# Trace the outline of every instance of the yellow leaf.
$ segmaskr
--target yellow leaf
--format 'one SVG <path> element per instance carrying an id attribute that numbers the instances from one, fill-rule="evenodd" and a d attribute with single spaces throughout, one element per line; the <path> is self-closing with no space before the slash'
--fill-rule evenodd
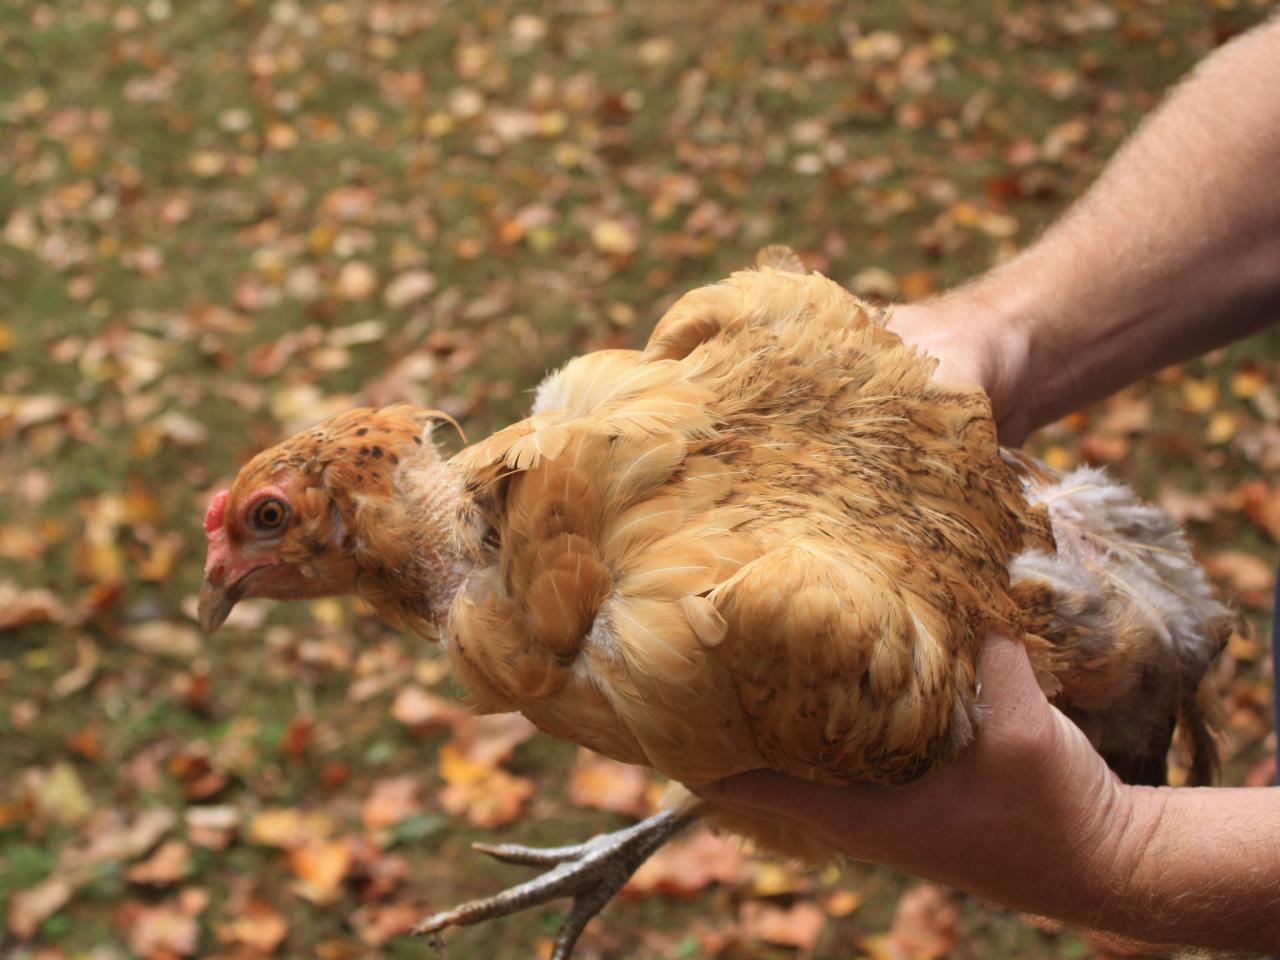
<path id="1" fill-rule="evenodd" d="M 249 822 L 246 835 L 250 842 L 270 847 L 287 848 L 300 846 L 310 839 L 327 837 L 333 833 L 334 823 L 327 815 L 316 811 L 304 812 L 294 808 L 275 808 L 262 811 Z"/>
<path id="2" fill-rule="evenodd" d="M 620 220 L 608 219 L 599 222 L 593 227 L 592 238 L 594 245 L 602 252 L 619 256 L 627 256 L 635 251 L 637 243 L 633 230 Z"/>
<path id="3" fill-rule="evenodd" d="M 1206 439 L 1210 444 L 1217 445 L 1225 443 L 1232 439 L 1237 431 L 1238 425 L 1235 413 L 1225 410 L 1218 410 L 1211 417 L 1206 433 Z"/>

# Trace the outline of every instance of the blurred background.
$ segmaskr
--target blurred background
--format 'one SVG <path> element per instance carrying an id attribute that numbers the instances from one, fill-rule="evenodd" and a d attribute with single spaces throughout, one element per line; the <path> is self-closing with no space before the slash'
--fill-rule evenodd
<path id="1" fill-rule="evenodd" d="M 579 351 L 641 344 L 661 311 L 686 290 L 750 262 L 759 245 L 788 242 L 814 267 L 870 298 L 919 299 L 1011 255 L 1078 194 L 1164 88 L 1213 47 L 1265 16 L 1267 4 L 1248 0 L 866 3 L 568 0 L 541 4 L 367 0 L 6 0 L 0 11 L 0 931 L 0 955 L 21 958 L 435 957 L 431 947 L 398 935 L 423 913 L 525 877 L 468 852 L 475 838 L 565 843 L 650 811 L 660 788 L 650 777 L 539 736 L 516 718 L 467 719 L 436 652 L 345 603 L 241 604 L 228 630 L 208 641 L 191 620 L 205 551 L 199 523 L 210 496 L 248 456 L 298 427 L 357 403 L 408 400 L 447 409 L 477 438 L 523 414 L 533 383 Z M 1056 466 L 1103 463 L 1184 520 L 1213 577 L 1255 629 L 1232 640 L 1223 668 L 1228 710 L 1227 782 L 1268 782 L 1271 670 L 1264 641 L 1280 521 L 1280 341 L 1274 332 L 1159 376 L 1041 432 L 1029 446 Z M 1072 930 L 1036 923 L 900 875 L 855 865 L 811 875 L 744 855 L 730 842 L 702 835 L 665 850 L 585 935 L 578 957 L 1089 958 L 1107 950 Z M 452 959 L 545 956 L 554 910 L 451 934 Z"/>

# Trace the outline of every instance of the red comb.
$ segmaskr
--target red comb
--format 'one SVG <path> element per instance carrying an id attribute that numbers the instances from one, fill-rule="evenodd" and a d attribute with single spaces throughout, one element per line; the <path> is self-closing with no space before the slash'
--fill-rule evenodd
<path id="1" fill-rule="evenodd" d="M 204 529 L 208 535 L 222 526 L 227 502 L 229 498 L 229 490 L 223 490 L 216 494 L 207 511 L 204 520 Z"/>

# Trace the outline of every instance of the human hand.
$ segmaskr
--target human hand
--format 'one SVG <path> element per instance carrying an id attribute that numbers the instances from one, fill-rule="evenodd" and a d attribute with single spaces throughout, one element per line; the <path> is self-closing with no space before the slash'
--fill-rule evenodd
<path id="1" fill-rule="evenodd" d="M 993 309 L 979 296 L 962 288 L 960 292 L 932 301 L 895 307 L 887 326 L 906 342 L 938 360 L 934 379 L 941 384 L 978 385 L 990 397 L 1001 443 L 1012 446 L 1020 445 L 1033 427 L 1028 413 L 1026 372 L 1029 349 L 1024 332 L 1016 325 L 1000 323 Z"/>
<path id="2" fill-rule="evenodd" d="M 703 798 L 746 815 L 788 823 L 852 857 L 891 865 L 917 875 L 950 883 L 1018 909 L 1101 926 L 1093 909 L 1122 885 L 1142 851 L 1128 834 L 1144 794 L 1121 785 L 1076 726 L 1049 704 L 1037 684 L 1023 645 L 993 634 L 978 662 L 984 717 L 975 741 L 955 762 L 922 781 L 903 787 L 857 785 L 844 787 L 813 784 L 770 771 L 753 771 L 693 790 Z"/>

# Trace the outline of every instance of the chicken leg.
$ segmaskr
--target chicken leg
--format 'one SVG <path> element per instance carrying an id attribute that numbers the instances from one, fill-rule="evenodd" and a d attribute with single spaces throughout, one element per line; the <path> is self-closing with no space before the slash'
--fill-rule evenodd
<path id="1" fill-rule="evenodd" d="M 572 906 L 557 935 L 550 960 L 569 960 L 578 938 L 588 923 L 621 888 L 641 864 L 669 839 L 702 815 L 702 810 L 686 811 L 667 809 L 628 828 L 597 836 L 581 844 L 548 848 L 537 848 L 511 844 L 473 844 L 473 848 L 502 862 L 548 868 L 543 874 L 492 896 L 468 902 L 430 916 L 419 922 L 412 931 L 416 935 L 435 933 L 449 926 L 472 925 L 502 916 L 510 915 L 564 896 L 573 896 Z"/>

